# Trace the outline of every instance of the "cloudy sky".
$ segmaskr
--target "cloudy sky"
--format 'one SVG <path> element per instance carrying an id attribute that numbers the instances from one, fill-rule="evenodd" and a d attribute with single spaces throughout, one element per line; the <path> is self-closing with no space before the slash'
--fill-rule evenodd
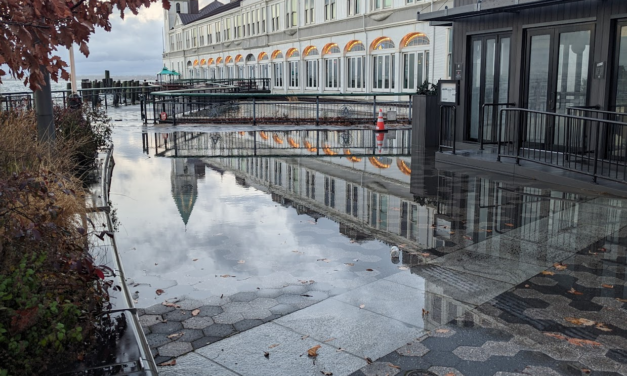
<path id="1" fill-rule="evenodd" d="M 142 8 L 136 17 L 127 11 L 124 20 L 120 19 L 119 15 L 115 13 L 111 16 L 112 32 L 106 32 L 102 29 L 97 29 L 89 41 L 90 55 L 88 59 L 75 48 L 75 58 L 77 69 L 77 76 L 82 77 L 89 76 L 104 77 L 104 71 L 109 69 L 112 77 L 143 75 L 153 76 L 160 71 L 163 65 L 161 58 L 163 50 L 162 32 L 163 28 L 163 10 L 160 1 L 152 4 L 149 8 Z M 60 48 L 58 54 L 69 63 L 68 52 L 65 48 Z M 200 0 L 200 8 L 207 4 L 211 0 Z"/>

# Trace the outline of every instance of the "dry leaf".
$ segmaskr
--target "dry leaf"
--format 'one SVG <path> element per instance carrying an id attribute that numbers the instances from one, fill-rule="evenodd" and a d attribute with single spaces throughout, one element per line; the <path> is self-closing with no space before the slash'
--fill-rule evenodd
<path id="1" fill-rule="evenodd" d="M 163 289 L 157 289 L 156 292 L 157 295 L 161 295 L 162 294 L 165 292 Z"/>
<path id="2" fill-rule="evenodd" d="M 317 345 L 311 348 L 307 351 L 309 357 L 317 357 L 318 354 L 317 353 L 318 349 L 321 348 L 321 345 Z"/>
<path id="3" fill-rule="evenodd" d="M 422 312 L 422 316 L 428 315 L 429 313 L 429 311 L 424 309 L 423 307 Z"/>
<path id="4" fill-rule="evenodd" d="M 370 269 L 367 269 L 365 270 L 371 272 L 375 270 L 368 268 Z"/>
<path id="5" fill-rule="evenodd" d="M 275 347 L 279 346 L 279 344 L 272 344 L 274 345 L 270 345 L 269 348 L 271 349 Z"/>
<path id="6" fill-rule="evenodd" d="M 233 276 L 226 274 L 224 275 L 220 275 L 220 277 L 225 278 L 234 278 L 237 276 Z"/>
<path id="7" fill-rule="evenodd" d="M 422 253 L 420 254 L 424 257 L 430 257 L 431 255 L 432 254 L 428 253 L 424 252 L 426 253 Z"/>
<path id="8" fill-rule="evenodd" d="M 344 349 L 343 348 L 339 348 L 335 351 L 338 352 L 344 351 Z"/>
<path id="9" fill-rule="evenodd" d="M 600 252 L 606 252 L 607 250 L 606 248 L 603 247 L 596 249 Z"/>
<path id="10" fill-rule="evenodd" d="M 161 304 L 167 307 L 180 308 L 180 306 L 173 303 L 172 303 L 165 301 Z"/>
<path id="11" fill-rule="evenodd" d="M 456 234 L 455 233 L 454 231 L 450 231 L 451 236 L 452 234 Z"/>
<path id="12" fill-rule="evenodd" d="M 595 327 L 600 330 L 606 332 L 610 332 L 613 330 L 605 325 L 606 324 L 601 323 L 597 323 Z"/>
<path id="13" fill-rule="evenodd" d="M 586 374 L 590 374 L 591 372 L 591 370 L 589 369 L 583 368 L 585 369 L 581 369 L 581 372 Z"/>
<path id="14" fill-rule="evenodd" d="M 467 235 L 464 235 L 463 238 L 467 240 L 472 240 L 472 237 Z"/>
<path id="15" fill-rule="evenodd" d="M 401 248 L 408 246 L 405 244 L 399 244 L 398 247 Z"/>
<path id="16" fill-rule="evenodd" d="M 396 369 L 401 369 L 401 367 L 395 365 L 390 363 L 387 363 L 388 366 Z"/>
<path id="17" fill-rule="evenodd" d="M 362 304 L 358 307 L 361 309 L 365 308 L 365 304 Z"/>
<path id="18" fill-rule="evenodd" d="M 269 354 L 270 356 L 269 352 L 264 352 L 264 357 L 268 358 L 269 360 Z"/>
<path id="19" fill-rule="evenodd" d="M 182 336 L 183 336 L 184 333 L 173 333 L 175 334 L 168 335 L 167 338 L 169 339 L 176 340 Z"/>
<path id="20" fill-rule="evenodd" d="M 309 335 L 305 335 L 301 337 L 301 340 L 303 340 L 309 337 Z"/>
<path id="21" fill-rule="evenodd" d="M 598 342 L 584 339 L 583 339 L 572 338 L 568 339 L 568 342 L 574 345 L 582 347 L 585 345 L 600 347 L 602 345 Z"/>
<path id="22" fill-rule="evenodd" d="M 197 258 L 192 260 L 194 261 L 194 262 L 198 260 Z"/>
<path id="23" fill-rule="evenodd" d="M 576 325 L 587 326 L 591 326 L 596 324 L 596 322 L 594 321 L 583 318 L 578 318 L 568 317 L 563 318 L 568 322 L 569 322 Z"/>
<path id="24" fill-rule="evenodd" d="M 555 275 L 555 273 L 551 271 L 542 271 L 541 274 L 544 275 Z"/>
<path id="25" fill-rule="evenodd" d="M 407 270 L 410 268 L 406 266 L 399 266 L 398 269 L 401 270 Z"/>
<path id="26" fill-rule="evenodd" d="M 505 226 L 510 227 L 514 227 L 514 224 L 510 223 L 505 223 Z"/>
<path id="27" fill-rule="evenodd" d="M 365 359 L 367 362 L 367 364 L 372 364 L 373 362 L 371 358 L 367 357 Z"/>
<path id="28" fill-rule="evenodd" d="M 325 258 L 321 259 L 317 259 L 317 261 L 320 261 L 327 262 L 328 264 L 329 260 Z"/>
<path id="29" fill-rule="evenodd" d="M 239 259 L 238 264 L 243 264 L 247 261 L 243 260 L 240 260 Z"/>
<path id="30" fill-rule="evenodd" d="M 581 292 L 576 291 L 574 288 L 572 288 L 566 292 L 576 295 L 583 295 L 583 293 Z"/>
<path id="31" fill-rule="evenodd" d="M 568 337 L 565 336 L 558 333 L 546 333 L 545 331 L 544 335 L 555 338 L 562 340 L 568 340 Z"/>
<path id="32" fill-rule="evenodd" d="M 195 309 L 191 312 L 192 316 L 196 316 L 200 313 L 200 309 Z"/>
<path id="33" fill-rule="evenodd" d="M 438 329 L 437 328 L 436 333 L 447 333 L 451 330 L 447 329 Z"/>
<path id="34" fill-rule="evenodd" d="M 337 338 L 331 338 L 329 339 L 328 339 L 322 342 L 326 343 L 334 340 Z"/>
<path id="35" fill-rule="evenodd" d="M 614 287 L 613 285 L 607 284 L 602 284 L 603 289 L 604 288 L 613 289 Z"/>
<path id="36" fill-rule="evenodd" d="M 160 363 L 159 366 L 172 366 L 176 365 L 176 359 L 172 359 L 171 361 Z"/>
<path id="37" fill-rule="evenodd" d="M 456 376 L 455 373 L 451 372 L 448 372 L 448 373 L 443 376 Z"/>
<path id="38" fill-rule="evenodd" d="M 567 269 L 567 265 L 560 263 L 554 263 L 553 266 L 557 269 L 555 270 L 561 271 Z"/>
<path id="39" fill-rule="evenodd" d="M 321 371 L 322 374 L 326 376 L 331 376 L 334 374 L 331 372 Z"/>
<path id="40" fill-rule="evenodd" d="M 350 266 L 354 266 L 354 263 L 345 263 L 345 265 Z"/>

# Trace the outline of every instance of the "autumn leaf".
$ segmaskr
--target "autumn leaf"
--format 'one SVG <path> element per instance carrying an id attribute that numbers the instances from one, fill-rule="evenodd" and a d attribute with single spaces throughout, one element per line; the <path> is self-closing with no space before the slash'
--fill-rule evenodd
<path id="1" fill-rule="evenodd" d="M 172 359 L 171 361 L 164 362 L 159 364 L 159 366 L 175 366 L 176 364 L 176 359 Z"/>
<path id="2" fill-rule="evenodd" d="M 422 316 L 425 316 L 429 314 L 429 311 L 424 309 L 423 307 L 422 312 Z"/>
<path id="3" fill-rule="evenodd" d="M 264 357 L 268 358 L 269 360 L 269 354 L 270 356 L 269 352 L 264 352 Z"/>
<path id="4" fill-rule="evenodd" d="M 438 329 L 437 328 L 436 333 L 447 333 L 451 330 L 447 329 L 446 329 L 440 328 L 442 329 Z"/>
<path id="5" fill-rule="evenodd" d="M 194 260 L 194 262 L 198 260 L 197 258 L 192 260 L 193 262 Z"/>
<path id="6" fill-rule="evenodd" d="M 421 256 L 425 257 L 429 257 L 432 255 L 429 253 L 425 252 L 420 254 L 422 255 Z"/>
<path id="7" fill-rule="evenodd" d="M 361 309 L 365 308 L 365 304 L 362 304 L 358 307 Z"/>
<path id="8" fill-rule="evenodd" d="M 400 369 L 402 368 L 391 363 L 387 363 L 388 366 L 392 368 L 399 369 Z"/>
<path id="9" fill-rule="evenodd" d="M 196 317 L 194 316 L 196 316 L 200 313 L 200 309 L 195 309 L 191 312 L 192 316 Z"/>
<path id="10" fill-rule="evenodd" d="M 371 358 L 367 357 L 365 359 L 367 363 L 368 364 L 372 364 L 373 362 Z"/>
<path id="11" fill-rule="evenodd" d="M 584 368 L 580 370 L 582 371 L 581 372 L 586 374 L 590 374 L 591 372 L 591 370 L 589 369 Z"/>
<path id="12" fill-rule="evenodd" d="M 505 226 L 510 227 L 514 227 L 514 224 L 510 223 L 505 223 Z"/>
<path id="13" fill-rule="evenodd" d="M 322 342 L 327 343 L 336 339 L 337 338 L 332 338 L 328 339 Z"/>
<path id="14" fill-rule="evenodd" d="M 328 262 L 330 261 L 326 258 L 322 258 L 324 259 L 317 259 L 317 261 L 321 261 L 329 263 Z"/>
<path id="15" fill-rule="evenodd" d="M 240 260 L 239 259 L 238 264 L 243 264 L 247 261 L 243 260 Z"/>
<path id="16" fill-rule="evenodd" d="M 614 287 L 613 285 L 607 284 L 602 284 L 603 289 L 604 288 L 613 289 Z"/>
<path id="17" fill-rule="evenodd" d="M 220 277 L 225 278 L 234 278 L 237 276 L 228 275 L 230 274 L 226 274 L 224 275 L 220 275 Z"/>
<path id="18" fill-rule="evenodd" d="M 606 324 L 601 323 L 597 323 L 595 327 L 600 330 L 606 332 L 610 332 L 613 330 L 605 325 Z"/>
<path id="19" fill-rule="evenodd" d="M 448 373 L 443 376 L 456 376 L 454 372 L 448 372 Z"/>
<path id="20" fill-rule="evenodd" d="M 173 333 L 175 334 L 171 334 L 166 337 L 169 339 L 176 340 L 183 336 L 184 333 Z"/>
<path id="21" fill-rule="evenodd" d="M 576 295 L 583 295 L 583 293 L 575 290 L 576 289 L 572 288 L 566 292 Z"/>
<path id="22" fill-rule="evenodd" d="M 165 301 L 161 304 L 167 307 L 180 308 L 180 306 L 173 303 L 172 303 Z"/>
<path id="23" fill-rule="evenodd" d="M 345 263 L 345 265 L 353 267 L 351 266 L 354 266 L 354 263 Z"/>
<path id="24" fill-rule="evenodd" d="M 568 337 L 565 336 L 558 333 L 551 333 L 545 332 L 544 335 L 558 339 L 563 340 L 568 340 Z"/>
<path id="25" fill-rule="evenodd" d="M 157 295 L 161 295 L 162 294 L 165 292 L 163 289 L 157 289 L 156 292 Z"/>
<path id="26" fill-rule="evenodd" d="M 278 344 L 272 344 L 274 345 L 270 345 L 269 348 L 270 349 L 274 348 L 280 345 Z"/>
<path id="27" fill-rule="evenodd" d="M 555 273 L 551 271 L 542 271 L 541 274 L 544 275 L 555 275 Z"/>
<path id="28" fill-rule="evenodd" d="M 557 269 L 555 270 L 561 271 L 567 269 L 567 265 L 560 263 L 554 263 L 553 266 Z"/>
<path id="29" fill-rule="evenodd" d="M 333 376 L 333 373 L 331 372 L 321 371 L 322 374 L 326 376 Z"/>
<path id="30" fill-rule="evenodd" d="M 375 270 L 369 268 L 365 270 L 371 272 Z"/>
<path id="31" fill-rule="evenodd" d="M 563 318 L 568 322 L 569 322 L 576 325 L 587 326 L 591 326 L 596 324 L 596 322 L 594 321 L 583 318 L 578 318 L 568 317 Z"/>
<path id="32" fill-rule="evenodd" d="M 317 357 L 318 353 L 317 355 L 318 348 L 319 350 L 321 347 L 321 345 L 317 345 L 311 348 L 307 351 L 309 357 Z"/>
<path id="33" fill-rule="evenodd" d="M 568 342 L 574 345 L 582 347 L 585 345 L 596 347 L 601 347 L 601 344 L 598 342 L 590 340 L 573 338 L 569 338 L 571 339 L 568 339 Z"/>

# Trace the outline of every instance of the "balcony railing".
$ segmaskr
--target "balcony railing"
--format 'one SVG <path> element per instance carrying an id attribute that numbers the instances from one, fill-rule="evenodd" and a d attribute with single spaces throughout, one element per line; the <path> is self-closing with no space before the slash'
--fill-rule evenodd
<path id="1" fill-rule="evenodd" d="M 599 110 L 592 108 L 573 107 L 568 110 L 569 114 L 563 114 L 516 108 L 505 108 L 500 110 L 498 133 L 498 160 L 505 158 L 513 158 L 517 162 L 528 161 L 579 173 L 591 176 L 595 182 L 600 178 L 627 184 L 627 122 L 627 118 L 624 114 Z"/>

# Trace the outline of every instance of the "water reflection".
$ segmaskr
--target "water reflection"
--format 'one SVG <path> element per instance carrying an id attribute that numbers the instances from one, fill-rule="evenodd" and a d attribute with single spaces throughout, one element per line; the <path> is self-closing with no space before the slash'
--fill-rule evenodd
<path id="1" fill-rule="evenodd" d="M 587 247 L 592 249 L 602 242 L 619 242 L 616 232 L 627 224 L 625 201 L 551 189 L 535 183 L 440 168 L 428 154 L 411 153 L 410 131 L 389 132 L 380 153 L 371 130 L 325 131 L 283 130 L 258 132 L 142 132 L 142 148 L 121 136 L 116 141 L 119 155 L 112 190 L 128 233 L 120 233 L 120 246 L 124 253 L 124 264 L 141 307 L 163 301 L 154 296 L 155 288 L 165 288 L 167 298 L 183 295 L 200 298 L 268 288 L 279 288 L 306 279 L 328 284 L 327 296 L 339 294 L 383 278 L 423 291 L 420 303 L 410 309 L 415 325 L 428 326 L 444 323 L 553 264 Z M 402 249 L 398 266 L 390 256 L 390 245 Z M 414 314 L 423 308 L 433 313 L 426 317 Z M 399 274 L 399 266 L 408 270 Z"/>

